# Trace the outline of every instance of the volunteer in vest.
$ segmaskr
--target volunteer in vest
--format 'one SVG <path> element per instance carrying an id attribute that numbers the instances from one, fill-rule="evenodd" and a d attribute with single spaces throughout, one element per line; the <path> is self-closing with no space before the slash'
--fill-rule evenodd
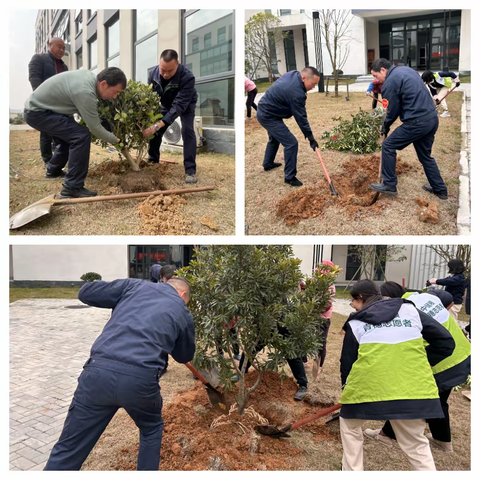
<path id="1" fill-rule="evenodd" d="M 451 294 L 453 298 L 454 304 L 450 311 L 451 314 L 458 324 L 458 315 L 461 309 L 463 302 L 463 298 L 467 284 L 464 274 L 465 268 L 461 259 L 453 259 L 448 262 L 449 277 L 441 279 L 433 278 L 429 280 L 429 284 L 436 285 L 445 286 L 445 290 Z"/>
<path id="2" fill-rule="evenodd" d="M 397 150 L 403 150 L 412 143 L 429 183 L 421 187 L 426 191 L 435 195 L 442 200 L 448 200 L 447 186 L 443 180 L 435 160 L 431 155 L 435 134 L 438 128 L 439 122 L 436 108 L 427 89 L 416 71 L 406 66 L 399 67 L 392 65 L 390 61 L 380 58 L 372 64 L 371 73 L 378 80 L 384 83 L 382 90 L 382 98 L 387 100 L 387 114 L 382 127 L 382 134 L 387 136 L 393 123 L 399 117 L 402 123 L 382 142 L 382 183 L 369 185 L 374 191 L 397 196 L 397 183 L 396 168 Z"/>
<path id="3" fill-rule="evenodd" d="M 183 143 L 183 151 L 185 175 L 185 184 L 197 183 L 196 170 L 196 164 L 197 142 L 194 128 L 195 110 L 197 102 L 197 92 L 195 88 L 195 78 L 192 72 L 185 66 L 179 63 L 178 54 L 175 50 L 167 49 L 161 53 L 158 65 L 149 72 L 148 83 L 159 96 L 163 118 L 157 123 L 142 132 L 144 136 L 155 135 L 150 142 L 148 155 L 148 163 L 159 163 L 162 139 L 169 126 L 179 117 L 182 125 L 181 132 Z"/>
<path id="4" fill-rule="evenodd" d="M 140 430 L 140 440 L 136 470 L 154 470 L 158 472 L 163 429 L 162 404 L 159 382 L 165 368 L 163 352 L 171 355 L 178 363 L 187 363 L 193 358 L 195 351 L 193 318 L 186 306 L 190 298 L 190 286 L 183 278 L 172 278 L 166 283 L 154 283 L 138 279 L 123 279 L 110 282 L 98 281 L 85 283 L 79 291 L 78 300 L 93 307 L 112 309 L 111 317 L 91 348 L 90 357 L 85 364 L 58 442 L 54 446 L 44 470 L 79 470 L 101 435 L 119 408 L 124 408 Z"/>
<path id="5" fill-rule="evenodd" d="M 443 416 L 437 388 L 430 365 L 435 365 L 451 355 L 454 349 L 454 341 L 449 332 L 431 317 L 418 311 L 412 302 L 402 298 L 384 299 L 379 289 L 372 280 L 360 280 L 351 290 L 352 301 L 351 306 L 357 311 L 350 315 L 343 327 L 345 334 L 341 356 L 341 374 L 343 391 L 339 401 L 342 405 L 340 413 L 340 431 L 344 453 L 342 463 L 343 470 L 363 470 L 363 435 L 362 426 L 366 420 L 390 420 L 400 447 L 407 457 L 414 470 L 436 470 L 428 440 L 424 434 L 426 418 L 439 418 Z M 424 339 L 430 344 L 424 349 Z"/>
<path id="6" fill-rule="evenodd" d="M 453 298 L 448 292 L 441 290 L 432 290 L 426 293 L 409 292 L 405 293 L 402 286 L 393 282 L 387 282 L 380 287 L 383 295 L 390 298 L 398 298 L 402 296 L 412 301 L 418 309 L 434 319 L 448 330 L 455 342 L 455 348 L 451 356 L 436 364 L 432 369 L 437 386 L 444 416 L 443 418 L 426 419 L 431 433 L 425 435 L 432 445 L 445 452 L 453 452 L 450 424 L 448 399 L 453 387 L 465 383 L 471 371 L 471 348 L 470 343 L 465 337 L 463 333 L 450 314 L 449 310 L 453 304 Z M 397 438 L 390 422 L 386 422 L 382 429 L 366 429 L 364 433 L 366 437 L 391 446 Z"/>
<path id="7" fill-rule="evenodd" d="M 251 120 L 251 113 L 252 107 L 257 112 L 257 106 L 255 103 L 255 98 L 258 92 L 257 88 L 254 82 L 246 77 L 245 78 L 245 91 L 247 94 L 246 108 L 247 110 L 247 120 Z"/>
<path id="8" fill-rule="evenodd" d="M 285 73 L 267 90 L 258 103 L 257 120 L 267 131 L 269 139 L 266 148 L 263 163 L 264 172 L 280 167 L 282 163 L 274 162 L 281 143 L 284 148 L 284 157 L 285 161 L 284 174 L 284 182 L 294 187 L 299 187 L 303 185 L 301 181 L 296 178 L 297 168 L 298 141 L 282 120 L 294 117 L 304 137 L 309 140 L 310 146 L 314 151 L 318 148 L 318 144 L 314 137 L 308 121 L 306 107 L 307 92 L 312 89 L 319 83 L 320 73 L 314 67 L 305 67 L 301 72 L 296 70 Z"/>
<path id="9" fill-rule="evenodd" d="M 46 80 L 54 75 L 68 71 L 68 68 L 62 59 L 65 53 L 65 44 L 62 38 L 53 37 L 49 43 L 49 53 L 34 54 L 28 66 L 29 74 L 29 79 L 33 92 Z M 53 137 L 45 132 L 40 132 L 40 150 L 42 158 L 46 166 L 52 157 L 52 145 Z M 50 176 L 47 171 L 46 178 L 56 178 Z"/>
<path id="10" fill-rule="evenodd" d="M 460 86 L 460 81 L 457 75 L 453 72 L 439 72 L 435 73 L 428 70 L 422 73 L 422 81 L 428 86 L 434 100 L 436 101 L 444 97 L 455 86 Z M 446 99 L 443 99 L 440 104 L 443 108 L 443 112 L 439 117 L 449 117 L 451 116 L 448 110 Z"/>

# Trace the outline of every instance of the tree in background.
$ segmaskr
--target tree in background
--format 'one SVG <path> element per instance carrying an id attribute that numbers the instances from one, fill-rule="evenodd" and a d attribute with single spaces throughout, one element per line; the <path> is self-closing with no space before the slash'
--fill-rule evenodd
<path id="1" fill-rule="evenodd" d="M 278 372 L 288 358 L 295 358 L 305 355 L 314 355 L 321 345 L 318 338 L 318 328 L 324 320 L 319 316 L 330 300 L 329 288 L 333 283 L 340 269 L 336 267 L 330 270 L 316 270 L 306 279 L 300 270 L 300 260 L 294 258 L 292 246 L 274 245 L 217 245 L 196 250 L 195 259 L 178 273 L 189 281 L 192 287 L 189 307 L 193 315 L 196 329 L 196 352 L 194 363 L 198 368 L 211 369 L 215 367 L 219 373 L 220 385 L 227 390 L 236 389 L 237 412 L 243 416 L 250 395 L 260 384 L 266 371 Z M 245 380 L 246 360 L 240 369 L 233 358 L 235 345 L 243 352 L 259 375 L 253 386 L 247 387 Z M 232 372 L 239 376 L 238 386 L 232 380 Z M 279 327 L 288 329 L 287 337 L 279 332 Z M 299 290 L 300 281 L 305 281 L 305 290 Z"/>
<path id="2" fill-rule="evenodd" d="M 427 245 L 427 248 L 431 249 L 442 259 L 441 262 L 437 262 L 432 265 L 436 268 L 440 267 L 444 267 L 449 261 L 453 259 L 457 259 L 462 260 L 465 267 L 465 275 L 467 278 L 470 277 L 471 264 L 471 245 Z"/>

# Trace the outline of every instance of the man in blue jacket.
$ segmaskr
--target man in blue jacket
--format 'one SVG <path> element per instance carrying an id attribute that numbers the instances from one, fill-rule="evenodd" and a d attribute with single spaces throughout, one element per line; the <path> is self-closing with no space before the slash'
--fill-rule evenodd
<path id="1" fill-rule="evenodd" d="M 53 448 L 44 470 L 79 470 L 101 435 L 119 408 L 124 408 L 140 429 L 140 441 L 137 465 L 137 470 L 158 470 L 163 429 L 162 408 L 159 380 L 165 370 L 165 353 L 171 355 L 178 363 L 187 363 L 193 358 L 195 350 L 193 318 L 186 306 L 190 297 L 190 288 L 186 280 L 176 277 L 165 283 L 154 283 L 137 279 L 116 280 L 112 282 L 102 281 L 87 283 L 80 289 L 78 297 L 85 304 L 96 307 L 112 309 L 112 316 L 92 346 L 90 355 L 78 380 L 78 384 L 59 440 Z"/>
<path id="2" fill-rule="evenodd" d="M 148 162 L 158 163 L 160 158 L 160 148 L 164 134 L 177 117 L 181 118 L 182 127 L 181 131 L 183 142 L 183 149 L 186 183 L 196 183 L 196 157 L 197 145 L 194 127 L 195 109 L 197 101 L 197 93 L 195 87 L 195 78 L 191 71 L 178 62 L 178 54 L 175 50 L 167 49 L 162 52 L 158 65 L 149 72 L 148 83 L 160 97 L 162 120 L 151 127 L 143 131 L 143 136 L 156 135 L 150 142 Z"/>
<path id="3" fill-rule="evenodd" d="M 371 188 L 375 191 L 397 196 L 396 155 L 396 150 L 402 150 L 413 143 L 419 160 L 422 164 L 429 184 L 421 187 L 426 191 L 435 195 L 442 200 L 448 199 L 447 187 L 443 180 L 435 160 L 431 155 L 432 146 L 439 123 L 436 108 L 430 94 L 418 73 L 409 67 L 401 67 L 393 66 L 388 60 L 381 58 L 372 63 L 371 72 L 376 79 L 384 82 L 382 90 L 382 97 L 388 101 L 387 114 L 382 127 L 382 134 L 386 136 L 395 120 L 399 117 L 403 124 L 382 142 L 382 171 L 383 183 L 371 184 Z"/>
<path id="4" fill-rule="evenodd" d="M 35 54 L 32 58 L 28 65 L 29 73 L 29 79 L 33 92 L 47 79 L 57 74 L 68 71 L 68 68 L 62 59 L 65 53 L 65 43 L 61 38 L 53 37 L 49 43 L 49 53 Z M 53 137 L 45 132 L 40 132 L 40 152 L 45 165 L 49 162 L 52 157 L 52 143 Z M 53 178 L 47 172 L 46 178 Z"/>
<path id="5" fill-rule="evenodd" d="M 304 136 L 309 140 L 311 148 L 315 151 L 318 145 L 314 137 L 307 118 L 306 106 L 307 91 L 311 90 L 319 83 L 320 73 L 314 67 L 306 67 L 300 72 L 295 70 L 286 73 L 269 88 L 258 103 L 257 118 L 258 122 L 267 130 L 269 138 L 265 152 L 263 164 L 264 170 L 269 171 L 282 165 L 274 161 L 280 144 L 284 146 L 285 167 L 284 172 L 285 183 L 298 187 L 303 185 L 296 177 L 297 167 L 298 141 L 282 120 L 294 117 Z"/>

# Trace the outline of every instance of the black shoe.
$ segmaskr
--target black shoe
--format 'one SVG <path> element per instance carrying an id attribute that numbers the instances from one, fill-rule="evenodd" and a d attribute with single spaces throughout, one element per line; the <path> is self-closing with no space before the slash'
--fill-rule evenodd
<path id="1" fill-rule="evenodd" d="M 390 195 L 397 196 L 397 190 L 396 186 L 388 186 L 382 183 L 379 183 L 375 184 L 370 184 L 370 188 L 375 191 L 381 193 L 389 194 Z"/>
<path id="2" fill-rule="evenodd" d="M 293 177 L 293 178 L 289 180 L 285 179 L 285 183 L 286 183 L 294 187 L 299 187 L 303 185 L 304 184 L 295 177 Z"/>
<path id="3" fill-rule="evenodd" d="M 273 162 L 271 165 L 264 167 L 264 171 L 269 171 L 276 168 L 280 167 L 282 165 L 281 163 Z"/>
<path id="4" fill-rule="evenodd" d="M 59 198 L 79 198 L 92 197 L 97 196 L 97 192 L 93 191 L 91 191 L 83 187 L 81 188 L 72 188 L 64 186 L 59 196 Z"/>
<path id="5" fill-rule="evenodd" d="M 447 200 L 448 198 L 448 194 L 446 193 L 440 193 L 434 192 L 433 188 L 429 185 L 424 185 L 423 184 L 422 189 L 429 193 L 436 195 L 439 199 L 443 200 Z"/>
<path id="6" fill-rule="evenodd" d="M 155 159 L 148 158 L 147 161 L 147 163 L 156 164 L 160 163 L 159 162 L 159 160 L 155 160 Z"/>
<path id="7" fill-rule="evenodd" d="M 307 386 L 299 386 L 299 388 L 297 392 L 294 397 L 294 400 L 298 401 L 302 401 L 303 399 L 307 393 Z"/>
<path id="8" fill-rule="evenodd" d="M 45 178 L 50 179 L 58 178 L 62 178 L 66 176 L 66 172 L 63 170 L 51 172 L 47 169 L 46 173 L 45 174 Z"/>

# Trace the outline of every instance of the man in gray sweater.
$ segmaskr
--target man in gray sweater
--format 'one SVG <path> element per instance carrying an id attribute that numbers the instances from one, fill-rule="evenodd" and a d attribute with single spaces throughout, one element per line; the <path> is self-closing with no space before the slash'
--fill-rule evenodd
<path id="1" fill-rule="evenodd" d="M 98 111 L 98 98 L 105 99 L 114 99 L 126 86 L 126 77 L 123 71 L 115 67 L 111 67 L 104 70 L 97 75 L 87 70 L 77 70 L 53 76 L 40 85 L 25 102 L 25 122 L 37 130 L 58 138 L 59 142 L 47 167 L 47 176 L 51 178 L 64 176 L 63 168 L 68 163 L 68 168 L 61 193 L 59 198 L 76 198 L 96 196 L 96 192 L 88 190 L 84 187 L 84 181 L 88 172 L 91 138 L 92 134 L 97 137 L 113 144 L 120 142 L 118 138 L 102 126 Z M 86 123 L 87 128 L 77 123 L 73 116 L 77 112 Z"/>

